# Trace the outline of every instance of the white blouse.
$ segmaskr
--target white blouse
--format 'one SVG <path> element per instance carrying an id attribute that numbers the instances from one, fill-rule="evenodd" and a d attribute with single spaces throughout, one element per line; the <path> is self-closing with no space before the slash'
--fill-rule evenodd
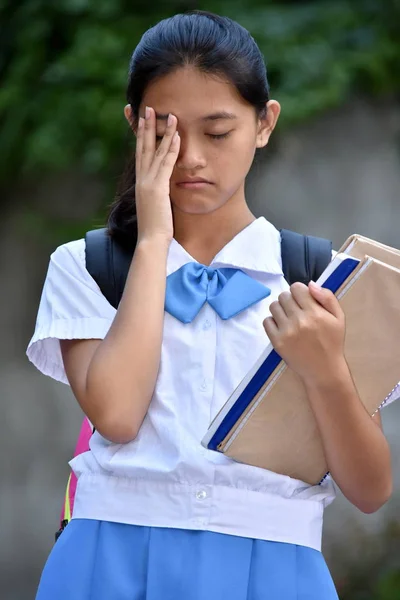
<path id="1" fill-rule="evenodd" d="M 151 404 L 136 439 L 126 444 L 112 444 L 95 431 L 91 439 L 89 451 L 73 459 L 70 464 L 78 478 L 73 518 L 97 519 L 141 525 L 206 530 L 247 537 L 299 544 L 320 550 L 324 507 L 331 503 L 335 496 L 335 487 L 330 477 L 315 486 L 266 470 L 238 463 L 218 453 L 204 449 L 200 442 L 213 418 L 263 351 L 268 341 L 263 326 L 263 319 L 269 315 L 269 306 L 288 285 L 283 276 L 280 251 L 280 233 L 262 217 L 253 222 L 226 245 L 212 261 L 211 266 L 240 268 L 271 289 L 271 295 L 231 319 L 222 321 L 207 302 L 191 323 L 184 324 L 165 312 L 160 370 Z M 83 239 L 62 245 L 52 254 L 40 304 L 35 332 L 26 351 L 29 358 L 42 373 L 67 384 L 59 343 L 60 339 L 104 339 L 116 313 L 85 268 L 85 243 Z M 177 241 L 172 240 L 167 261 L 167 275 L 193 259 Z M 393 400 L 400 395 L 400 387 L 388 400 Z"/>

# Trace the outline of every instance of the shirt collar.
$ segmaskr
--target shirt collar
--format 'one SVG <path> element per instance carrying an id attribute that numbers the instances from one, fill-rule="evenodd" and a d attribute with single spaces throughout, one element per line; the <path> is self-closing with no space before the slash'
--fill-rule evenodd
<path id="1" fill-rule="evenodd" d="M 280 232 L 263 217 L 259 217 L 242 230 L 227 244 L 221 250 L 214 258 L 210 265 L 216 268 L 227 267 L 278 275 L 282 275 L 281 246 Z M 170 246 L 168 258 L 167 274 L 172 273 L 188 262 L 194 261 L 193 257 L 173 238 Z"/>

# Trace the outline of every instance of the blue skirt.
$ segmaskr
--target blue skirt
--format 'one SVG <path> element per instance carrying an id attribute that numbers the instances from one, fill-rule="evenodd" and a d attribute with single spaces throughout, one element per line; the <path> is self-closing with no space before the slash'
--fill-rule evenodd
<path id="1" fill-rule="evenodd" d="M 258 540 L 211 532 L 148 527 L 74 518 L 68 525 L 53 548 L 43 571 L 36 600 L 218 600 L 224 597 L 233 600 L 339 600 L 332 579 L 322 554 L 318 551 L 307 547 L 284 543 Z"/>

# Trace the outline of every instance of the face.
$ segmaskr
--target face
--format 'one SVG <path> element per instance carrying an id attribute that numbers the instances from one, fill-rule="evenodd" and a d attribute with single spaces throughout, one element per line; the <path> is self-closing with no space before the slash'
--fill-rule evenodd
<path id="1" fill-rule="evenodd" d="M 279 115 L 279 104 L 273 101 L 268 103 L 267 116 L 263 119 L 258 119 L 254 107 L 248 104 L 239 94 L 233 85 L 214 76 L 207 75 L 192 67 L 184 67 L 154 82 L 147 88 L 138 114 L 144 115 L 145 106 L 153 107 L 157 116 L 156 136 L 160 142 L 166 128 L 166 118 L 170 112 L 177 117 L 179 134 L 181 139 L 180 152 L 170 181 L 170 196 L 174 209 L 193 214 L 205 214 L 217 210 L 228 203 L 244 201 L 244 182 L 253 160 L 256 149 L 266 145 Z M 190 180 L 201 178 L 206 181 L 196 183 Z"/>

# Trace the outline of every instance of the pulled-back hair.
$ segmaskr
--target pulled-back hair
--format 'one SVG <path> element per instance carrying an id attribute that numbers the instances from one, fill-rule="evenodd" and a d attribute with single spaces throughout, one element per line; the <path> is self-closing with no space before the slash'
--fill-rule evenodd
<path id="1" fill-rule="evenodd" d="M 257 115 L 261 115 L 269 98 L 269 89 L 264 60 L 255 40 L 245 28 L 229 18 L 202 11 L 191 11 L 161 21 L 144 33 L 131 58 L 127 91 L 127 101 L 131 106 L 134 123 L 137 124 L 139 109 L 144 94 L 149 84 L 181 67 L 192 66 L 204 73 L 216 75 L 231 82 L 243 99 L 255 108 Z M 133 237 L 136 216 L 135 203 L 135 160 L 133 155 L 130 160 L 121 179 L 108 219 L 108 232 L 122 243 L 129 245 Z"/>

